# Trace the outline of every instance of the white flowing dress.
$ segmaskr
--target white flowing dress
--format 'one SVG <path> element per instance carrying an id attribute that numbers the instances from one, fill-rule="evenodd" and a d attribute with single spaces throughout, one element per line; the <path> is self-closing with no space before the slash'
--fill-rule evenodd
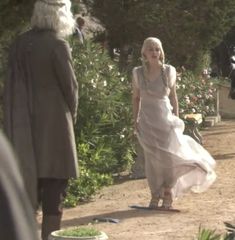
<path id="1" fill-rule="evenodd" d="M 133 81 L 134 87 L 138 88 L 140 92 L 140 106 L 138 116 L 138 129 L 137 136 L 140 143 L 144 150 L 146 175 L 152 196 L 160 197 L 164 188 L 168 187 L 172 188 L 173 197 L 177 197 L 189 190 L 196 192 L 203 192 L 215 181 L 216 175 L 214 171 L 215 161 L 209 153 L 199 144 L 189 136 L 183 135 L 184 127 L 184 122 L 172 113 L 172 107 L 169 98 L 170 89 L 174 82 L 170 82 L 164 85 L 164 76 L 167 79 L 167 73 L 174 68 L 169 65 L 164 65 L 164 73 L 157 79 L 153 81 L 148 81 L 144 78 L 143 67 L 137 67 L 133 69 Z"/>

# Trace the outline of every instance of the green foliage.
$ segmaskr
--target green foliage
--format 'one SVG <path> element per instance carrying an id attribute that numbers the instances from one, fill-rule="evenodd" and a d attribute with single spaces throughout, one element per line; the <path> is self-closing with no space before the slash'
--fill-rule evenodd
<path id="1" fill-rule="evenodd" d="M 76 227 L 69 229 L 65 229 L 59 232 L 58 234 L 59 236 L 70 237 L 91 237 L 98 236 L 102 233 L 100 231 L 92 227 Z"/>
<path id="2" fill-rule="evenodd" d="M 222 240 L 221 235 L 220 235 L 215 232 L 215 230 L 206 229 L 202 229 L 200 226 L 199 231 L 197 238 L 194 240 Z"/>
<path id="3" fill-rule="evenodd" d="M 0 96 L 2 96 L 3 83 L 4 79 L 6 75 L 6 70 L 7 58 L 9 50 L 9 47 L 13 39 L 20 33 L 27 29 L 31 15 L 33 4 L 35 0 L 23 0 L 19 1 L 13 0 L 1 0 L 0 5 L 0 23 L 1 21 L 0 28 L 0 63 L 1 61 L 0 68 Z M 2 125 L 2 97 L 0 99 L 0 125 Z"/>
<path id="4" fill-rule="evenodd" d="M 82 10 L 80 4 L 80 0 L 74 0 L 70 2 L 72 2 L 71 11 L 74 13 L 72 14 L 77 14 L 81 12 Z"/>
<path id="5" fill-rule="evenodd" d="M 227 222 L 224 222 L 224 223 L 226 227 L 226 231 L 228 231 L 224 234 L 220 234 L 216 233 L 216 230 L 213 230 L 202 228 L 200 225 L 199 230 L 197 237 L 193 240 L 235 240 L 235 226 Z"/>
<path id="6" fill-rule="evenodd" d="M 83 166 L 91 167 L 100 173 L 117 172 L 126 169 L 132 160 L 130 148 L 131 128 L 132 113 L 131 112 L 131 87 L 125 75 L 118 72 L 116 65 L 110 59 L 105 51 L 95 44 L 88 42 L 84 47 L 80 46 L 75 43 L 73 46 L 74 64 L 76 73 L 80 87 L 79 109 L 78 122 L 76 126 L 76 134 L 80 153 L 85 162 Z"/>
<path id="7" fill-rule="evenodd" d="M 71 40 L 71 45 L 73 50 L 74 66 L 80 88 L 79 93 L 79 98 L 78 121 L 75 128 L 76 139 L 78 148 L 79 164 L 81 167 L 81 175 L 79 179 L 71 181 L 69 189 L 69 194 L 65 203 L 67 205 L 74 205 L 80 200 L 86 200 L 103 185 L 111 183 L 111 174 L 120 172 L 129 168 L 132 164 L 133 152 L 133 148 L 131 138 L 132 128 L 131 95 L 131 87 L 125 75 L 119 73 L 116 66 L 107 54 L 99 45 L 87 41 L 84 45 L 80 45 L 75 41 Z"/>
<path id="8" fill-rule="evenodd" d="M 102 23 L 107 30 L 109 43 L 115 47 L 121 47 L 127 45 L 137 48 L 136 51 L 139 52 L 140 46 L 145 38 L 149 36 L 154 36 L 159 37 L 162 41 L 169 60 L 175 66 L 184 66 L 194 70 L 200 62 L 201 57 L 205 51 L 211 49 L 218 44 L 229 30 L 234 24 L 235 8 L 235 2 L 232 0 L 201 0 L 195 1 L 177 0 L 179 1 L 171 0 L 162 1 L 150 0 L 125 0 L 121 1 L 111 0 L 85 0 L 85 3 L 90 7 L 92 14 L 96 16 Z"/>
<path id="9" fill-rule="evenodd" d="M 91 170 L 80 167 L 80 177 L 77 179 L 71 179 L 69 182 L 66 199 L 64 201 L 64 206 L 67 207 L 75 207 L 79 202 L 83 202 L 89 200 L 93 194 L 95 194 L 103 186 L 112 184 L 113 182 L 112 178 L 110 174 L 105 174 L 95 173 L 92 168 Z"/>

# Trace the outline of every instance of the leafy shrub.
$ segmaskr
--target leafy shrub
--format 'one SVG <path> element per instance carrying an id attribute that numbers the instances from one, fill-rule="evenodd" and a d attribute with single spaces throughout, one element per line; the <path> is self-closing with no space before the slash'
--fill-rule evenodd
<path id="1" fill-rule="evenodd" d="M 83 46 L 72 40 L 71 43 L 74 62 L 74 66 L 79 85 L 79 96 L 78 121 L 75 127 L 76 140 L 78 149 L 79 164 L 81 168 L 81 177 L 77 180 L 72 180 L 70 183 L 68 196 L 65 202 L 67 206 L 70 204 L 74 206 L 78 201 L 87 199 L 104 184 L 112 183 L 111 174 L 120 172 L 129 168 L 133 160 L 133 148 L 131 138 L 131 121 L 132 117 L 131 104 L 131 86 L 126 76 L 119 72 L 115 64 L 108 56 L 106 52 L 98 45 L 87 41 Z"/>
<path id="2" fill-rule="evenodd" d="M 93 194 L 95 194 L 102 186 L 109 185 L 113 183 L 111 175 L 107 174 L 104 174 L 96 173 L 92 170 L 86 169 L 83 167 L 81 167 L 80 172 L 80 177 L 76 179 L 70 179 L 66 198 L 64 202 L 64 206 L 67 207 L 75 207 L 78 203 L 79 202 L 83 202 L 89 200 Z"/>
<path id="3" fill-rule="evenodd" d="M 205 78 L 199 77 L 189 71 L 186 71 L 181 74 L 183 75 L 178 76 L 177 83 L 177 94 L 178 94 L 180 114 L 181 116 L 188 113 L 201 113 L 204 117 L 208 115 L 214 115 L 216 110 L 216 96 L 217 86 L 215 81 L 211 78 Z"/>
<path id="4" fill-rule="evenodd" d="M 98 230 L 92 227 L 73 227 L 75 228 L 66 229 L 59 231 L 58 236 L 71 237 L 92 237 L 101 235 L 101 232 Z"/>

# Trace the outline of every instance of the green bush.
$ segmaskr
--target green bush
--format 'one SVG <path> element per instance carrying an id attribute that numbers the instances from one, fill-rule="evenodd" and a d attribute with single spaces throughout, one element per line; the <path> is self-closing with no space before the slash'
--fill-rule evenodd
<path id="1" fill-rule="evenodd" d="M 76 179 L 70 179 L 66 198 L 64 201 L 64 206 L 67 207 L 75 207 L 78 203 L 79 202 L 83 202 L 89 200 L 93 194 L 95 194 L 102 186 L 109 185 L 113 183 L 111 175 L 107 174 L 104 174 L 96 173 L 92 170 L 86 169 L 83 167 L 81 167 L 80 172 L 80 177 Z"/>
<path id="2" fill-rule="evenodd" d="M 75 127 L 76 140 L 78 149 L 79 164 L 82 169 L 80 179 L 71 181 L 68 196 L 66 200 L 66 205 L 75 205 L 77 201 L 86 199 L 104 184 L 111 183 L 111 175 L 130 168 L 133 160 L 133 147 L 131 137 L 132 130 L 131 125 L 132 114 L 131 107 L 131 85 L 125 75 L 120 73 L 115 64 L 101 47 L 101 46 L 87 41 L 84 45 L 78 44 L 76 40 L 72 40 L 71 43 L 74 62 L 74 66 L 79 85 L 79 96 L 78 121 Z"/>
<path id="3" fill-rule="evenodd" d="M 73 228 L 61 230 L 58 234 L 58 236 L 71 237 L 87 237 L 89 239 L 88 237 L 92 237 L 101 235 L 101 232 L 98 230 L 92 227 L 75 227 Z"/>
<path id="4" fill-rule="evenodd" d="M 178 76 L 177 83 L 177 91 L 179 102 L 179 106 L 181 118 L 184 114 L 191 113 L 201 113 L 204 117 L 210 115 L 214 115 L 216 110 L 216 94 L 217 88 L 216 81 L 211 78 L 203 78 L 194 74 L 190 71 L 184 71 L 181 76 Z"/>

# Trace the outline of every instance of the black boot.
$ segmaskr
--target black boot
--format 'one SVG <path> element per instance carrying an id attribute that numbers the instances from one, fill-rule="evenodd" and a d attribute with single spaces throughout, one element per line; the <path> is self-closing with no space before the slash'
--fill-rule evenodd
<path id="1" fill-rule="evenodd" d="M 50 233 L 56 230 L 59 230 L 60 228 L 62 215 L 60 214 L 58 215 L 44 215 L 43 217 L 41 230 L 41 234 L 42 240 L 48 240 L 48 235 L 49 237 Z"/>

